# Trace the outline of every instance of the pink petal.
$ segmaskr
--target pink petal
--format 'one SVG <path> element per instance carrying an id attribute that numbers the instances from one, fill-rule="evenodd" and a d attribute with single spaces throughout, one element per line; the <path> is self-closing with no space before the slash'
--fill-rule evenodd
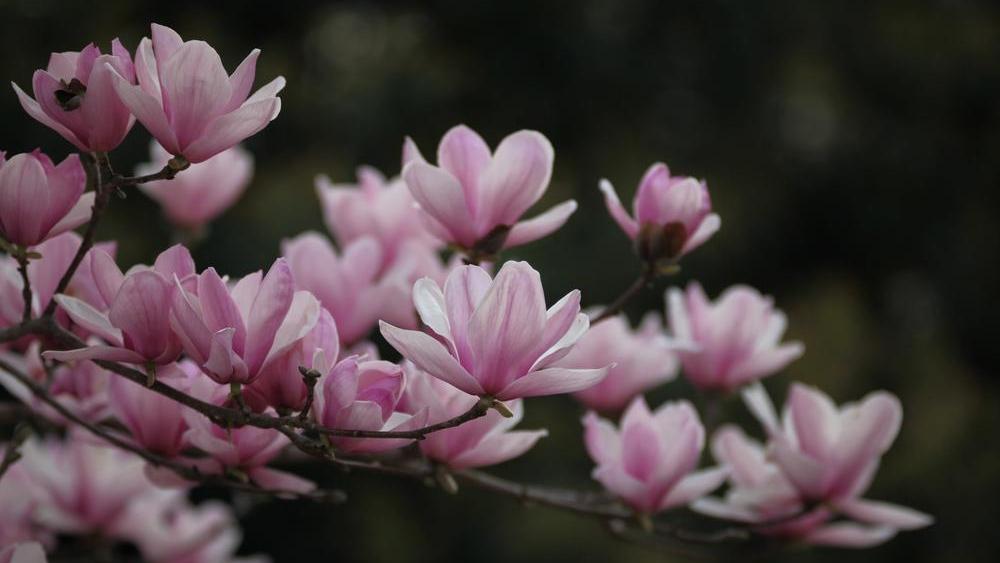
<path id="1" fill-rule="evenodd" d="M 602 465 L 611 463 L 621 455 L 621 441 L 618 433 L 613 424 L 591 411 L 584 416 L 582 421 L 584 426 L 584 442 L 588 453 L 596 464 Z"/>
<path id="2" fill-rule="evenodd" d="M 548 435 L 547 430 L 539 430 L 535 431 L 516 431 L 493 434 L 486 437 L 474 448 L 467 450 L 451 460 L 447 465 L 457 469 L 481 467 L 499 464 L 522 455 L 534 446 L 540 438 Z"/>
<path id="3" fill-rule="evenodd" d="M 450 234 L 453 242 L 469 247 L 475 244 L 478 238 L 472 222 L 471 212 L 461 185 L 450 173 L 421 161 L 413 161 L 404 168 L 402 176 L 415 200 L 420 204 L 421 209 L 442 225 Z"/>
<path id="4" fill-rule="evenodd" d="M 48 231 L 47 236 L 50 238 L 71 230 L 89 221 L 92 216 L 92 210 L 95 196 L 94 192 L 87 192 L 80 196 L 71 209 Z"/>
<path id="5" fill-rule="evenodd" d="M 504 249 L 522 245 L 546 237 L 562 227 L 577 208 L 576 200 L 569 200 L 553 207 L 541 214 L 529 220 L 517 222 L 512 228 L 504 242 Z"/>
<path id="6" fill-rule="evenodd" d="M 445 348 L 442 344 L 430 336 L 418 331 L 401 329 L 380 321 L 379 326 L 382 334 L 390 344 L 406 358 L 431 375 L 440 379 L 469 394 L 480 395 L 486 394 L 479 382 L 470 375 Z"/>
<path id="7" fill-rule="evenodd" d="M 682 253 L 686 254 L 705 243 L 710 238 L 721 228 L 721 219 L 719 215 L 712 213 L 704 218 L 693 234 L 690 234 L 682 249 Z"/>
<path id="8" fill-rule="evenodd" d="M 176 155 L 181 154 L 181 150 L 174 132 L 159 100 L 144 91 L 141 87 L 132 85 L 119 76 L 114 76 L 114 87 L 121 101 L 143 125 L 162 147 L 171 154 Z"/>
<path id="9" fill-rule="evenodd" d="M 271 348 L 276 334 L 290 308 L 295 292 L 292 274 L 286 259 L 278 258 L 262 281 L 260 288 L 251 308 L 247 324 L 247 340 L 244 355 L 250 373 L 256 373 L 259 369 Z"/>
<path id="10" fill-rule="evenodd" d="M 797 383 L 792 385 L 787 403 L 787 414 L 792 422 L 800 449 L 810 456 L 820 460 L 825 460 L 831 452 L 840 431 L 839 413 L 835 404 L 825 394 Z"/>
<path id="11" fill-rule="evenodd" d="M 608 367 L 597 369 L 582 369 L 548 368 L 530 373 L 514 381 L 495 396 L 500 400 L 577 392 L 596 384 L 607 375 Z"/>
<path id="12" fill-rule="evenodd" d="M 857 498 L 837 502 L 836 507 L 840 512 L 849 517 L 869 524 L 882 525 L 902 530 L 912 530 L 929 526 L 934 520 L 932 516 L 910 508 L 890 503 Z"/>
<path id="13" fill-rule="evenodd" d="M 121 331 L 112 325 L 107 317 L 82 300 L 65 295 L 59 294 L 54 297 L 59 306 L 68 314 L 73 321 L 88 331 L 113 344 L 121 344 Z"/>
<path id="14" fill-rule="evenodd" d="M 218 275 L 214 268 L 208 268 L 198 277 L 197 292 L 197 298 L 201 306 L 200 317 L 208 330 L 214 332 L 227 328 L 234 328 L 233 342 L 237 353 L 244 353 L 247 340 L 247 331 L 242 314 L 226 285 Z"/>
<path id="15" fill-rule="evenodd" d="M 474 217 L 477 212 L 479 177 L 490 163 L 491 159 L 491 151 L 485 142 L 476 132 L 464 125 L 458 125 L 449 130 L 443 137 L 438 148 L 438 166 L 448 172 L 461 184 L 469 211 Z"/>
<path id="16" fill-rule="evenodd" d="M 113 346 L 99 345 L 93 345 L 84 348 L 62 351 L 49 350 L 42 353 L 44 358 L 65 362 L 88 360 L 103 360 L 139 364 L 145 363 L 145 358 L 136 352 L 123 348 Z"/>
<path id="17" fill-rule="evenodd" d="M 615 221 L 628 237 L 633 240 L 637 237 L 639 229 L 638 223 L 631 217 L 623 206 L 612 184 L 607 179 L 602 179 L 599 184 L 599 188 L 604 195 L 605 203 L 610 214 Z"/>
<path id="18" fill-rule="evenodd" d="M 507 136 L 498 146 L 492 161 L 480 178 L 481 212 L 477 214 L 477 228 L 487 230 L 495 225 L 513 225 L 523 213 L 541 197 L 549 183 L 554 159 L 554 151 L 548 139 L 538 132 L 523 130 Z"/>
<path id="19" fill-rule="evenodd" d="M 263 129 L 280 111 L 281 99 L 272 97 L 257 101 L 249 101 L 239 108 L 231 112 L 215 118 L 204 127 L 204 132 L 184 150 L 184 156 L 192 163 L 202 162 L 234 146 Z"/>
<path id="20" fill-rule="evenodd" d="M 178 145 L 184 150 L 201 136 L 210 120 L 220 114 L 222 109 L 231 97 L 232 89 L 218 53 L 204 41 L 189 41 L 180 46 L 176 51 L 167 57 L 157 54 L 164 108 L 172 128 L 177 136 Z M 201 161 L 188 158 L 193 162 Z"/>
<path id="21" fill-rule="evenodd" d="M 810 533 L 803 538 L 806 543 L 818 545 L 847 548 L 869 548 L 882 544 L 896 535 L 896 530 L 889 527 L 870 527 L 848 522 L 843 522 L 826 525 Z"/>
<path id="22" fill-rule="evenodd" d="M 11 83 L 22 107 L 28 115 L 44 125 L 52 129 L 68 141 L 81 150 L 89 150 L 73 132 L 63 125 L 50 117 L 45 113 L 37 102 L 23 91 L 16 83 L 12 82 Z"/>
<path id="23" fill-rule="evenodd" d="M 450 331 L 450 337 L 455 347 L 455 353 L 464 367 L 470 368 L 474 365 L 468 338 L 468 327 L 470 319 L 492 284 L 492 280 L 489 274 L 481 267 L 474 265 L 456 267 L 448 276 L 445 282 L 443 291 Z"/>
<path id="24" fill-rule="evenodd" d="M 683 478 L 675 485 L 664 499 L 661 505 L 661 510 L 689 504 L 721 486 L 728 475 L 728 470 L 723 467 L 716 467 L 691 473 Z"/>
<path id="25" fill-rule="evenodd" d="M 256 467 L 248 471 L 248 475 L 253 483 L 264 489 L 276 491 L 284 491 L 302 494 L 308 493 L 316 489 L 315 483 L 302 478 L 290 473 L 265 467 Z"/>
<path id="26" fill-rule="evenodd" d="M 232 74 L 229 79 L 231 90 L 231 97 L 228 103 L 223 107 L 222 112 L 227 113 L 232 111 L 240 107 L 248 97 L 252 88 L 255 77 L 256 64 L 260 53 L 260 49 L 253 49 Z"/>

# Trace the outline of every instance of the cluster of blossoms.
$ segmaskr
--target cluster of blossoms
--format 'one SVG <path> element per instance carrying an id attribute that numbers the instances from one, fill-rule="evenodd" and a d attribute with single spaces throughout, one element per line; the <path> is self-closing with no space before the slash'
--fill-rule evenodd
<path id="1" fill-rule="evenodd" d="M 56 55 L 32 79 L 34 99 L 14 85 L 24 110 L 83 151 L 56 164 L 39 151 L 0 158 L 0 232 L 7 255 L 0 259 L 0 383 L 59 435 L 7 444 L 0 480 L 0 562 L 37 563 L 72 535 L 133 544 L 151 562 L 231 562 L 240 537 L 226 505 L 189 503 L 185 493 L 205 479 L 283 496 L 315 494 L 316 484 L 271 466 L 293 447 L 331 462 L 364 453 L 391 462 L 414 451 L 448 489 L 460 472 L 501 463 L 527 453 L 547 431 L 515 429 L 530 397 L 571 393 L 588 411 L 583 418 L 584 441 L 596 466 L 592 476 L 642 523 L 677 506 L 732 522 L 763 536 L 816 544 L 864 547 L 931 522 L 920 512 L 862 498 L 900 426 L 903 411 L 895 397 L 881 391 L 840 409 L 820 391 L 794 384 L 781 423 L 758 380 L 776 373 L 803 353 L 802 344 L 782 342 L 787 320 L 769 299 L 750 287 L 734 286 L 712 301 L 697 283 L 667 292 L 665 316 L 650 312 L 634 330 L 618 305 L 583 313 L 578 290 L 547 306 L 540 273 L 527 263 L 500 261 L 500 252 L 547 236 L 563 226 L 577 207 L 569 200 L 529 220 L 522 217 L 545 193 L 553 171 L 554 149 L 542 133 L 518 130 L 492 149 L 473 129 L 458 125 L 443 135 L 433 165 L 408 137 L 403 145 L 400 177 L 390 179 L 370 167 L 359 168 L 357 184 L 335 184 L 321 175 L 315 185 L 332 239 L 311 231 L 281 243 L 281 256 L 266 269 L 236 279 L 197 265 L 185 245 L 166 249 L 149 265 L 118 266 L 113 242 L 97 243 L 72 231 L 87 222 L 94 227 L 114 190 L 140 185 L 178 230 L 196 235 L 237 200 L 252 178 L 253 160 L 237 143 L 263 129 L 280 111 L 280 76 L 253 94 L 257 49 L 229 76 L 214 48 L 156 24 L 133 55 L 116 40 L 109 56 L 94 46 Z M 646 282 L 675 270 L 682 257 L 702 245 L 721 227 L 704 181 L 673 175 L 657 163 L 643 176 L 630 215 L 606 180 L 600 183 L 611 216 L 634 243 Z M 734 427 L 706 428 L 691 402 L 669 402 L 651 411 L 642 394 L 675 379 L 678 374 L 707 397 L 740 392 L 764 427 L 765 445 Z M 136 120 L 155 138 L 150 162 L 128 178 L 112 173 L 108 153 L 121 143 Z M 402 357 L 396 362 L 379 358 L 379 335 Z M 699 469 L 707 439 L 715 462 Z M 603 418 L 623 412 L 619 426 Z"/>

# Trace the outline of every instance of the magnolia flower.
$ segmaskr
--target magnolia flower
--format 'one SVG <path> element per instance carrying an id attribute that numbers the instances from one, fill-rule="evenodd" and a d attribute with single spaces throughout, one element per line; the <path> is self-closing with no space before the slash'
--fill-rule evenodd
<path id="1" fill-rule="evenodd" d="M 129 507 L 128 524 L 122 532 L 123 536 L 135 544 L 142 554 L 144 560 L 156 563 L 228 563 L 236 561 L 234 555 L 240 543 L 241 535 L 235 516 L 226 504 L 216 501 L 208 501 L 193 507 L 182 498 L 172 493 L 144 497 Z"/>
<path id="2" fill-rule="evenodd" d="M 266 467 L 289 443 L 288 438 L 276 430 L 245 426 L 237 428 L 224 428 L 212 423 L 203 414 L 184 408 L 183 415 L 189 427 L 183 438 L 188 443 L 209 455 L 209 459 L 195 465 L 202 471 L 212 474 L 236 471 L 244 473 L 250 481 L 262 488 L 286 492 L 307 492 L 316 488 L 313 483 L 292 474 Z M 225 388 L 217 387 L 211 402 L 218 403 L 227 396 Z M 275 415 L 272 410 L 266 414 Z"/>
<path id="3" fill-rule="evenodd" d="M 276 78 L 248 98 L 255 76 L 256 62 L 260 52 L 255 48 L 229 77 L 217 52 L 204 41 L 184 41 L 173 29 L 152 23 L 151 38 L 143 38 L 137 51 L 135 64 L 138 86 L 119 74 L 115 74 L 114 87 L 121 100 L 166 151 L 191 163 L 202 162 L 257 133 L 279 114 L 281 103 L 277 95 L 286 83 L 283 77 Z"/>
<path id="4" fill-rule="evenodd" d="M 197 276 L 195 294 L 179 285 L 174 295 L 169 322 L 182 344 L 185 352 L 209 377 L 222 384 L 246 384 L 254 381 L 268 362 L 279 357 L 312 329 L 319 315 L 319 304 L 309 292 L 294 290 L 291 271 L 285 259 L 277 259 L 265 277 L 259 271 L 244 277 L 230 289 L 212 267 Z"/>
<path id="5" fill-rule="evenodd" d="M 671 177 L 667 165 L 657 162 L 649 168 L 640 183 L 633 202 L 633 216 L 628 215 L 610 182 L 602 178 L 599 189 L 604 193 L 606 205 L 611 215 L 628 237 L 634 241 L 641 256 L 648 261 L 675 260 L 690 252 L 708 240 L 721 226 L 721 218 L 712 212 L 711 202 L 706 183 L 690 177 Z"/>
<path id="6" fill-rule="evenodd" d="M 127 428 L 135 442 L 154 453 L 168 457 L 177 456 L 186 445 L 183 439 L 187 426 L 182 412 L 187 408 L 175 401 L 123 377 L 113 377 L 108 386 L 108 397 L 110 406 L 115 418 Z M 174 363 L 158 370 L 157 378 L 175 388 L 186 390 L 188 379 L 187 374 Z"/>
<path id="7" fill-rule="evenodd" d="M 726 426 L 719 430 L 713 438 L 712 450 L 714 458 L 729 469 L 729 488 L 724 499 L 705 497 L 692 504 L 692 509 L 706 515 L 750 524 L 758 534 L 799 541 L 809 544 L 859 548 L 875 546 L 893 537 L 899 529 L 908 529 L 921 521 L 923 516 L 908 509 L 903 510 L 880 503 L 877 510 L 861 522 L 849 520 L 835 520 L 837 513 L 823 505 L 808 510 L 799 492 L 779 466 L 771 461 L 764 447 L 733 426 Z"/>
<path id="8" fill-rule="evenodd" d="M 33 118 L 55 131 L 84 152 L 109 152 L 119 145 L 134 124 L 135 118 L 120 100 L 113 86 L 114 73 L 130 84 L 135 84 L 135 71 L 130 54 L 116 38 L 111 43 L 111 54 L 102 54 L 99 48 L 91 42 L 79 52 L 51 53 L 47 69 L 35 71 L 32 81 L 34 100 L 15 84 L 11 83 L 23 108 Z"/>
<path id="9" fill-rule="evenodd" d="M 512 430 L 523 417 L 523 402 L 518 399 L 506 403 L 514 415 L 507 419 L 492 409 L 483 416 L 454 427 L 431 433 L 418 443 L 421 450 L 426 457 L 455 469 L 473 468 L 499 464 L 522 455 L 534 446 L 539 439 L 547 435 L 547 430 L 523 431 Z M 426 407 L 429 414 L 428 424 L 436 424 L 464 414 L 474 407 L 479 399 L 462 391 L 407 364 L 404 368 L 408 377 L 404 398 L 407 410 L 414 413 Z"/>
<path id="10" fill-rule="evenodd" d="M 198 231 L 234 204 L 240 197 L 251 180 L 254 166 L 252 155 L 241 147 L 234 146 L 198 164 L 192 165 L 182 174 L 168 180 L 159 180 L 140 185 L 140 189 L 160 204 L 167 219 L 177 227 L 194 231 Z M 152 174 L 164 167 L 171 156 L 154 140 L 151 144 L 151 161 L 136 167 L 136 175 Z"/>
<path id="11" fill-rule="evenodd" d="M 745 384 L 777 372 L 804 352 L 804 346 L 798 342 L 779 344 L 787 323 L 786 315 L 774 308 L 772 299 L 747 286 L 734 286 L 728 289 L 712 304 L 699 284 L 690 283 L 685 293 L 675 287 L 667 292 L 668 309 L 667 314 L 673 336 L 679 340 L 694 343 L 695 350 L 678 350 L 685 377 L 696 387 L 706 390 L 731 391 Z"/>
<path id="12" fill-rule="evenodd" d="M 425 278 L 418 281 L 413 287 L 413 300 L 422 321 L 433 335 L 420 331 L 403 329 L 384 322 L 380 323 L 382 336 L 407 359 L 421 369 L 469 394 L 505 401 L 516 398 L 574 392 L 591 386 L 605 376 L 607 368 L 574 369 L 554 367 L 554 363 L 567 354 L 589 327 L 588 315 L 580 313 L 580 292 L 574 289 L 546 312 L 544 295 L 539 274 L 525 262 L 506 262 L 494 280 L 481 266 L 463 266 L 452 271 L 442 289 L 432 280 Z"/>
<path id="13" fill-rule="evenodd" d="M 307 232 L 282 243 L 282 251 L 299 289 L 311 292 L 334 318 L 342 344 L 349 345 L 367 337 L 379 319 L 389 316 L 394 320 L 411 318 L 413 314 L 400 316 L 411 309 L 408 297 L 410 286 L 403 272 L 392 272 L 380 277 L 379 272 L 383 263 L 381 246 L 375 239 L 366 236 L 349 243 L 340 255 L 326 238 L 314 232 Z"/>
<path id="14" fill-rule="evenodd" d="M 622 418 L 620 430 L 590 411 L 584 418 L 585 442 L 588 453 L 597 465 L 593 472 L 593 477 L 635 510 L 643 514 L 651 515 L 664 510 L 688 504 L 720 486 L 726 477 L 726 468 L 719 467 L 695 471 L 704 445 L 704 430 L 693 407 L 685 401 L 666 403 L 651 414 L 644 399 L 640 396 L 634 399 Z"/>
<path id="15" fill-rule="evenodd" d="M 122 518 L 129 504 L 139 497 L 157 489 L 144 475 L 145 462 L 137 456 L 96 442 L 82 431 L 72 431 L 65 442 L 50 440 L 42 442 L 30 440 L 22 447 L 24 456 L 21 462 L 30 475 L 33 482 L 42 493 L 36 513 L 37 520 L 49 528 L 60 532 L 78 534 L 100 533 L 113 536 L 122 522 Z"/>
<path id="16" fill-rule="evenodd" d="M 168 321 L 176 283 L 170 279 L 193 274 L 194 264 L 188 252 L 183 246 L 178 245 L 164 252 L 152 268 L 138 267 L 124 275 L 108 254 L 100 251 L 95 252 L 90 265 L 101 299 L 110 306 L 106 314 L 80 299 L 66 295 L 58 295 L 54 298 L 73 321 L 91 333 L 104 339 L 109 345 L 97 345 L 66 351 L 45 351 L 43 357 L 63 361 L 89 360 L 98 359 L 139 364 L 166 365 L 176 360 L 181 351 L 180 341 L 172 332 Z"/>
<path id="17" fill-rule="evenodd" d="M 409 161 L 403 169 L 402 177 L 423 212 L 428 228 L 436 237 L 470 251 L 491 255 L 502 249 L 521 245 L 546 236 L 561 227 L 576 208 L 576 201 L 567 201 L 530 220 L 518 222 L 522 215 L 541 198 L 549 184 L 554 156 L 552 145 L 540 132 L 523 130 L 512 134 L 501 141 L 494 153 L 477 133 L 462 124 L 447 131 L 438 146 L 437 167 L 428 163 L 408 138 L 404 159 Z"/>
<path id="18" fill-rule="evenodd" d="M 321 374 L 326 373 L 337 360 L 340 350 L 337 328 L 333 318 L 327 310 L 322 309 L 313 328 L 300 340 L 262 367 L 258 378 L 244 390 L 244 397 L 248 405 L 256 411 L 262 411 L 271 406 L 280 412 L 301 410 L 305 403 L 308 391 L 299 368 L 305 367 Z"/>
<path id="19" fill-rule="evenodd" d="M 838 408 L 828 396 L 817 390 L 797 383 L 792 385 L 781 423 L 765 390 L 759 384 L 744 391 L 744 401 L 768 432 L 771 443 L 771 457 L 790 483 L 804 500 L 825 504 L 845 516 L 861 522 L 899 529 L 914 529 L 929 525 L 932 521 L 930 516 L 906 507 L 859 498 L 869 487 L 877 470 L 881 456 L 888 450 L 897 435 L 902 419 L 902 409 L 897 397 L 886 392 L 871 393 L 858 403 L 850 403 Z"/>
<path id="20" fill-rule="evenodd" d="M 48 532 L 41 529 L 34 520 L 34 515 L 42 494 L 32 479 L 32 475 L 23 462 L 16 461 L 7 468 L 0 482 L 0 546 L 7 546 L 18 542 L 33 541 L 41 541 L 47 544 L 53 539 Z M 0 444 L 0 456 L 4 456 L 6 446 Z"/>
<path id="21" fill-rule="evenodd" d="M 564 358 L 554 364 L 559 367 L 580 368 L 607 365 L 611 366 L 606 377 L 595 385 L 574 394 L 577 399 L 589 408 L 605 412 L 617 411 L 625 407 L 637 394 L 673 379 L 677 375 L 678 363 L 675 353 L 676 344 L 663 334 L 662 324 L 656 314 L 650 313 L 643 320 L 639 328 L 632 331 L 624 314 L 609 318 L 591 327 Z"/>
<path id="22" fill-rule="evenodd" d="M 109 415 L 107 390 L 111 375 L 104 369 L 89 361 L 58 365 L 47 369 L 43 363 L 40 353 L 40 342 L 36 340 L 31 342 L 22 355 L 0 352 L 0 356 L 19 371 L 46 387 L 50 396 L 66 409 L 85 420 L 99 421 Z M 0 384 L 19 400 L 31 407 L 32 410 L 58 425 L 68 425 L 69 423 L 62 414 L 40 399 L 33 391 L 11 375 L 0 369 Z"/>
<path id="23" fill-rule="evenodd" d="M 426 409 L 411 415 L 396 411 L 405 386 L 405 377 L 400 366 L 384 361 L 359 361 L 352 356 L 336 364 L 329 372 L 324 374 L 317 383 L 312 413 L 317 423 L 328 428 L 355 430 L 394 431 L 412 430 L 425 426 L 427 419 Z M 403 439 L 365 438 L 346 438 L 329 436 L 331 443 L 344 452 L 378 452 L 402 447 L 413 440 Z"/>
<path id="24" fill-rule="evenodd" d="M 378 170 L 363 165 L 357 172 L 358 184 L 333 184 L 327 176 L 320 175 L 316 180 L 316 189 L 323 208 L 323 214 L 327 227 L 342 248 L 363 237 L 370 236 L 378 241 L 382 249 L 382 271 L 391 266 L 401 254 L 403 246 L 418 244 L 435 250 L 441 243 L 433 238 L 424 227 L 412 196 L 403 181 L 399 177 L 388 181 Z"/>
<path id="25" fill-rule="evenodd" d="M 18 154 L 5 161 L 5 155 L 0 151 L 0 237 L 13 244 L 30 247 L 62 233 L 73 229 L 89 220 L 94 198 L 93 192 L 84 193 L 86 177 L 78 156 L 74 154 L 69 156 L 57 165 L 46 155 L 37 150 L 31 153 Z"/>
<path id="26" fill-rule="evenodd" d="M 28 263 L 28 277 L 32 292 L 31 312 L 35 316 L 39 316 L 49 304 L 59 283 L 72 261 L 81 243 L 81 237 L 75 233 L 70 231 L 51 238 L 32 248 L 41 258 L 33 259 Z M 7 327 L 19 323 L 23 316 L 24 302 L 21 292 L 23 285 L 16 260 L 8 256 L 2 256 L 0 260 L 0 327 Z M 64 293 L 79 296 L 89 303 L 97 290 L 89 266 L 93 252 L 102 251 L 113 255 L 115 251 L 115 243 L 98 243 L 90 250 L 73 276 Z M 65 314 L 60 311 L 60 321 L 64 320 Z"/>

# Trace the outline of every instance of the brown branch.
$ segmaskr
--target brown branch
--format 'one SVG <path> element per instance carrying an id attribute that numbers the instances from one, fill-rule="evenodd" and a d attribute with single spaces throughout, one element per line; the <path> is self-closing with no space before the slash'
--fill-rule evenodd
<path id="1" fill-rule="evenodd" d="M 137 185 L 160 180 L 168 180 L 172 179 L 181 171 L 189 167 L 190 163 L 182 157 L 174 157 L 159 171 L 154 173 L 132 177 L 117 175 L 110 178 L 107 185 L 114 188 L 118 188 Z"/>
<path id="2" fill-rule="evenodd" d="M 56 411 L 66 419 L 86 429 L 91 433 L 117 448 L 135 454 L 153 466 L 167 468 L 186 480 L 206 485 L 214 485 L 236 490 L 286 498 L 299 498 L 332 502 L 342 502 L 346 497 L 341 491 L 315 491 L 307 493 L 277 489 L 262 488 L 247 482 L 231 479 L 223 475 L 203 473 L 196 468 L 179 461 L 164 457 L 134 444 L 118 436 L 104 428 L 79 416 L 50 395 L 44 387 L 0 358 L 0 367 L 25 386 L 37 397 Z M 6 470 L 7 459 L 16 448 L 11 447 L 4 458 L 4 464 L 0 469 Z"/>
<path id="3" fill-rule="evenodd" d="M 24 308 L 22 316 L 22 321 L 27 321 L 31 319 L 32 310 L 32 291 L 27 269 L 29 260 L 27 252 L 16 254 L 16 259 L 18 263 L 18 270 L 20 274 L 22 282 L 22 297 L 24 304 Z"/>

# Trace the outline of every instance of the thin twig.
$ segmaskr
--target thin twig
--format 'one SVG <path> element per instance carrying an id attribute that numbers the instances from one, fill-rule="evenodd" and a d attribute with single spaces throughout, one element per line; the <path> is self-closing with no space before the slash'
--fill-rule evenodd
<path id="1" fill-rule="evenodd" d="M 639 276 L 626 290 L 598 315 L 591 320 L 589 324 L 593 325 L 603 321 L 616 315 L 635 297 L 647 286 L 650 285 L 657 275 L 657 270 L 653 267 L 649 265 L 645 265 Z"/>
<path id="2" fill-rule="evenodd" d="M 32 291 L 30 281 L 28 274 L 28 267 L 29 259 L 26 251 L 16 255 L 16 259 L 18 263 L 18 270 L 20 274 L 22 282 L 22 297 L 24 304 L 24 308 L 22 318 L 23 322 L 30 321 L 32 313 Z"/>

